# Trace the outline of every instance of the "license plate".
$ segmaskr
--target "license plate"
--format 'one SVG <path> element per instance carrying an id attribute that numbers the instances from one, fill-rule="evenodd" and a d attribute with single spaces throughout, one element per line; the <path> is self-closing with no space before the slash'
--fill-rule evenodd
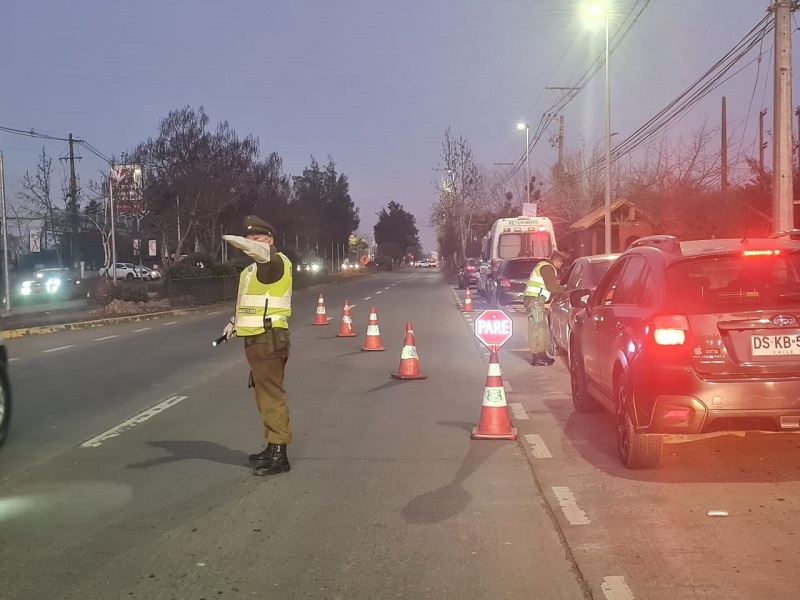
<path id="1" fill-rule="evenodd" d="M 791 334 L 771 335 L 753 335 L 751 338 L 751 352 L 753 356 L 800 355 L 800 334 L 796 333 Z"/>

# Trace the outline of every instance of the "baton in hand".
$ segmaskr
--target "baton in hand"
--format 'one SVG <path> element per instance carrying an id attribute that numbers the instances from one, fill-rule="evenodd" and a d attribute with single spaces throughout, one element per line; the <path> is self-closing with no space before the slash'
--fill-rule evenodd
<path id="1" fill-rule="evenodd" d="M 212 344 L 213 347 L 217 347 L 219 345 L 224 342 L 227 342 L 227 337 L 224 333 L 223 335 L 213 341 Z"/>

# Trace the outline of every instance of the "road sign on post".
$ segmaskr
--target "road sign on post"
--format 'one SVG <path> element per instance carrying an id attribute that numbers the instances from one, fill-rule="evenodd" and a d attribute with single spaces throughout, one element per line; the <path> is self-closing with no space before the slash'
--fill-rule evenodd
<path id="1" fill-rule="evenodd" d="M 486 346 L 490 348 L 499 348 L 509 340 L 512 336 L 512 320 L 504 311 L 497 309 L 484 310 L 475 320 L 475 336 Z"/>

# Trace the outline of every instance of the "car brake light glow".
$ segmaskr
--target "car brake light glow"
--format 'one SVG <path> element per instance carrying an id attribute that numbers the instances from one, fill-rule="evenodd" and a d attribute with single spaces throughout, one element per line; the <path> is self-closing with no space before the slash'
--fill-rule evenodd
<path id="1" fill-rule="evenodd" d="M 689 326 L 687 318 L 681 315 L 672 315 L 668 316 L 659 316 L 654 319 L 654 340 L 659 345 L 682 345 L 685 341 Z"/>
<path id="2" fill-rule="evenodd" d="M 781 253 L 781 249 L 764 249 L 760 250 L 743 250 L 743 256 L 747 257 L 756 256 L 776 256 Z"/>
<path id="3" fill-rule="evenodd" d="M 508 288 L 512 287 L 509 279 L 504 277 L 500 277 L 499 279 L 498 277 L 498 285 L 501 287 Z"/>

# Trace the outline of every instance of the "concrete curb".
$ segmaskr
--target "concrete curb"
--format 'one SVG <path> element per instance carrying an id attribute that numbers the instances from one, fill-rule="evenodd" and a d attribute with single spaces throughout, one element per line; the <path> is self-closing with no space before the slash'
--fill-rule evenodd
<path id="1" fill-rule="evenodd" d="M 0 338 L 5 339 L 13 339 L 31 335 L 51 333 L 59 331 L 84 329 L 100 327 L 112 324 L 131 322 L 138 322 L 158 319 L 164 317 L 185 315 L 203 310 L 200 308 L 189 308 L 187 309 L 178 309 L 170 311 L 147 313 L 136 315 L 102 318 L 93 320 L 61 324 L 56 324 L 7 330 L 0 332 Z"/>

